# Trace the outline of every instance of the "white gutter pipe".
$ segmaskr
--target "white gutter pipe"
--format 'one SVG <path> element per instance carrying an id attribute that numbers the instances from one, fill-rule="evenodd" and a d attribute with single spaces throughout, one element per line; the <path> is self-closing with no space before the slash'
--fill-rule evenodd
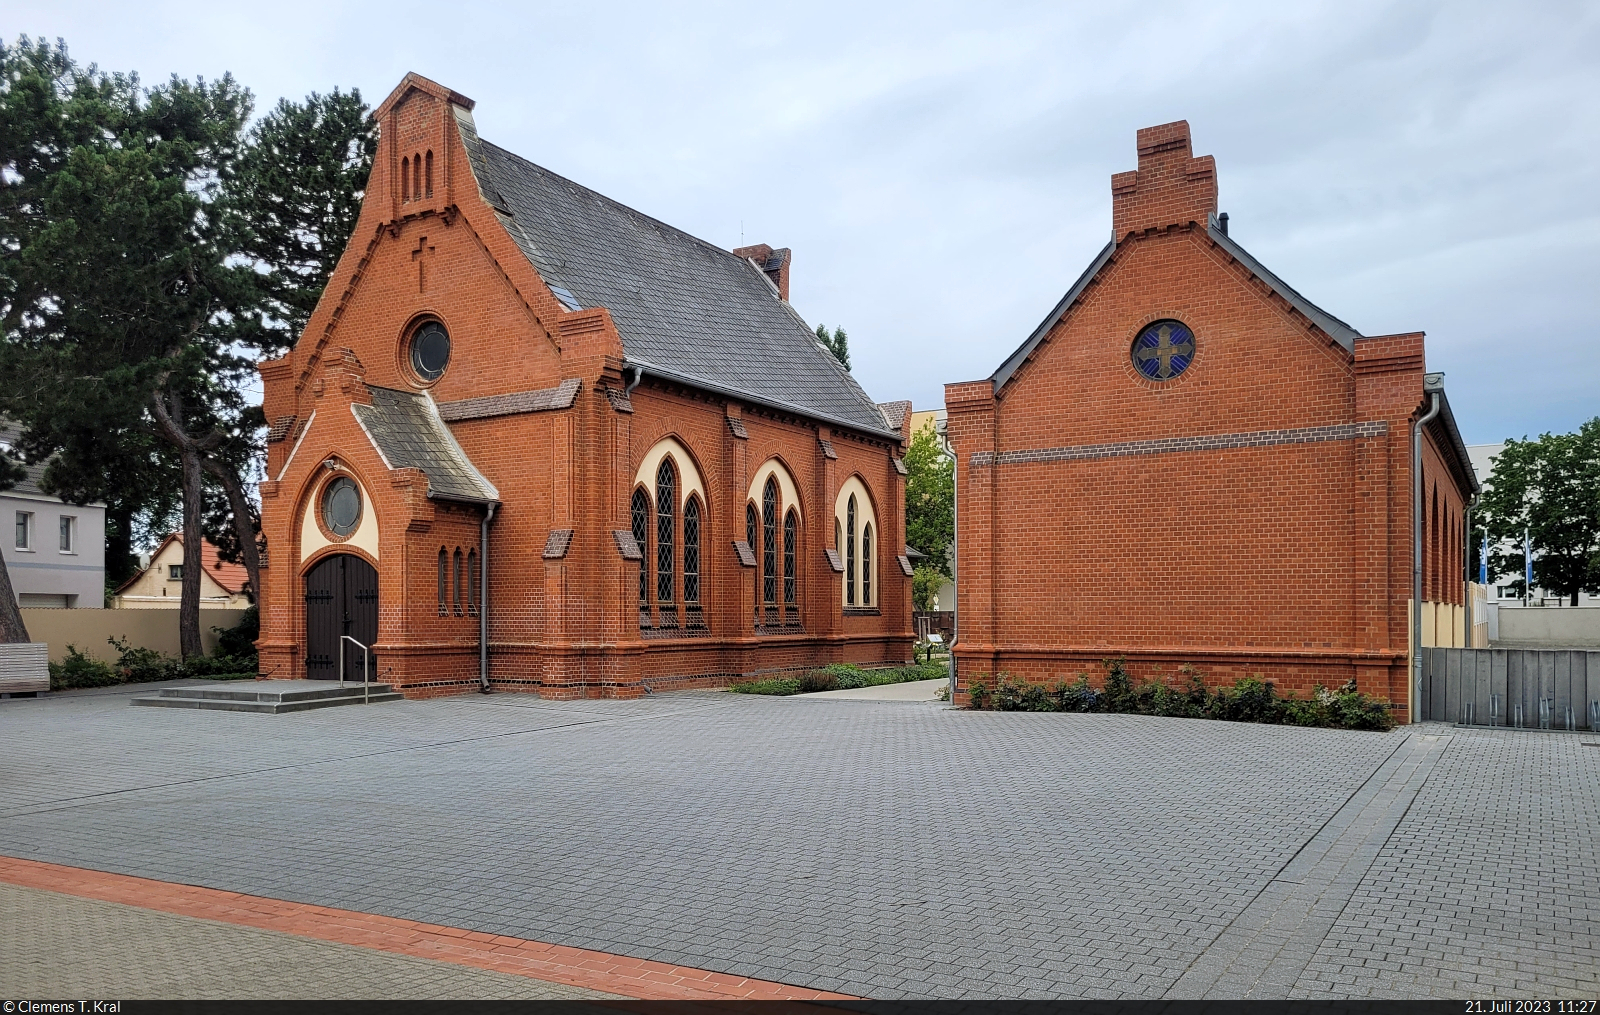
<path id="1" fill-rule="evenodd" d="M 1411 646 L 1412 661 L 1410 722 L 1420 722 L 1422 687 L 1421 627 L 1423 583 L 1423 523 L 1422 428 L 1439 414 L 1441 407 L 1442 374 L 1429 374 L 1424 376 L 1424 391 L 1431 394 L 1431 406 L 1427 413 L 1415 420 L 1412 425 L 1413 517 L 1413 610 Z"/>

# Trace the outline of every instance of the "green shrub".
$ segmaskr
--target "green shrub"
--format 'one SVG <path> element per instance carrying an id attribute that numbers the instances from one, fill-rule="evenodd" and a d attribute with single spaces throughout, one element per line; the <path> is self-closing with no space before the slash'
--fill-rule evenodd
<path id="1" fill-rule="evenodd" d="M 728 689 L 734 692 L 782 696 L 831 690 L 851 689 L 911 681 L 942 678 L 949 672 L 943 663 L 926 663 L 878 669 L 867 669 L 852 663 L 834 663 L 809 671 L 798 677 L 771 678 L 732 684 Z"/>
<path id="2" fill-rule="evenodd" d="M 110 686 L 123 682 L 118 674 L 109 664 L 84 654 L 69 643 L 65 659 L 60 663 L 49 662 L 50 690 Z"/>
<path id="3" fill-rule="evenodd" d="M 123 682 L 139 683 L 177 679 L 188 675 L 181 661 L 165 655 L 154 649 L 130 645 L 126 640 L 110 637 L 107 642 L 118 650 L 119 656 L 114 666 Z"/>
<path id="4" fill-rule="evenodd" d="M 238 623 L 231 629 L 212 628 L 220 634 L 215 652 L 216 657 L 242 662 L 248 660 L 252 664 L 248 667 L 253 673 L 256 668 L 255 661 L 257 654 L 254 643 L 260 634 L 260 623 L 258 607 L 252 605 L 242 614 Z"/>
<path id="5" fill-rule="evenodd" d="M 977 710 L 1117 713 L 1381 731 L 1393 729 L 1394 721 L 1387 703 L 1361 694 L 1353 680 L 1334 692 L 1318 686 L 1310 698 L 1278 697 L 1273 683 L 1254 676 L 1213 691 L 1206 687 L 1202 674 L 1187 664 L 1180 671 L 1185 681 L 1175 686 L 1158 677 L 1143 682 L 1133 680 L 1121 658 L 1104 661 L 1106 675 L 1099 690 L 1091 686 L 1086 675 L 1080 674 L 1072 684 L 1062 681 L 1050 685 L 1027 683 L 1004 673 L 993 676 L 981 673 L 968 683 L 969 708 Z"/>

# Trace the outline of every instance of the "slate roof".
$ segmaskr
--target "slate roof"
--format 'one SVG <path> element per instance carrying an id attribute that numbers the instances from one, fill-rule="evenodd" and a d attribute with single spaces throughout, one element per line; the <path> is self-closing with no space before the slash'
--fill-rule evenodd
<path id="1" fill-rule="evenodd" d="M 1362 336 L 1350 325 L 1318 307 L 1280 279 L 1222 231 L 1214 214 L 1208 222 L 1208 237 L 1216 243 L 1347 350 L 1353 352 L 1355 341 Z M 1117 246 L 1114 238 L 1100 252 L 1074 284 L 1025 342 L 1014 351 L 991 376 L 996 391 L 1003 386 L 1074 304 L 1111 258 Z"/>
<path id="2" fill-rule="evenodd" d="M 352 403 L 352 411 L 390 469 L 413 468 L 423 471 L 429 480 L 429 498 L 476 502 L 499 501 L 499 492 L 473 465 L 451 433 L 431 399 L 426 395 L 368 385 L 373 404 Z"/>
<path id="3" fill-rule="evenodd" d="M 496 209 L 507 231 L 567 308 L 606 307 L 620 333 L 628 361 L 651 373 L 821 420 L 881 434 L 891 433 L 873 400 L 819 343 L 814 333 L 778 294 L 762 270 L 752 263 L 559 176 L 477 137 L 470 120 L 458 114 L 461 135 L 483 196 Z"/>

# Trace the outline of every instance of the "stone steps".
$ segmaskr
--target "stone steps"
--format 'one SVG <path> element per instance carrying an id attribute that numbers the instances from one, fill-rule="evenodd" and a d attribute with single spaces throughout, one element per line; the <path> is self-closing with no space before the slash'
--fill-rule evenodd
<path id="1" fill-rule="evenodd" d="M 153 695 L 132 698 L 130 704 L 137 706 L 221 710 L 277 714 L 344 705 L 400 700 L 404 697 L 386 684 L 375 683 L 368 685 L 322 681 L 272 680 L 161 688 Z"/>

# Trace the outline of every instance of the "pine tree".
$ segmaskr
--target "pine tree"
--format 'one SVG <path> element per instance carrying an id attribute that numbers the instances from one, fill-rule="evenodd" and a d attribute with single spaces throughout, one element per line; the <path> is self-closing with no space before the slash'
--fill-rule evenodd
<path id="1" fill-rule="evenodd" d="M 818 324 L 816 331 L 817 339 L 834 357 L 843 367 L 846 371 L 850 371 L 850 365 L 847 334 L 842 327 L 836 327 L 830 335 L 826 325 Z"/>

